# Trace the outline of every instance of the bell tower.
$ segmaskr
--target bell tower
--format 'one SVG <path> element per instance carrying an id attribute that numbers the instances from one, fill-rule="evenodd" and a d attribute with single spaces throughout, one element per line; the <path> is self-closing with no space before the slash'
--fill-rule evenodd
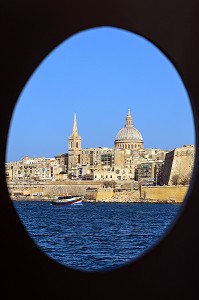
<path id="1" fill-rule="evenodd" d="M 74 115 L 73 129 L 72 132 L 68 139 L 68 174 L 79 176 L 79 169 L 81 165 L 81 137 L 78 133 L 76 116 L 76 112 Z"/>

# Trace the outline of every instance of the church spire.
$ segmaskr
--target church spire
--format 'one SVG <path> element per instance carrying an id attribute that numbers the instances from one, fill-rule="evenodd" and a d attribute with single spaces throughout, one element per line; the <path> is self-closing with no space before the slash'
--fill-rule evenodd
<path id="1" fill-rule="evenodd" d="M 78 136 L 77 122 L 76 117 L 76 113 L 74 113 L 74 118 L 73 127 L 72 136 Z"/>

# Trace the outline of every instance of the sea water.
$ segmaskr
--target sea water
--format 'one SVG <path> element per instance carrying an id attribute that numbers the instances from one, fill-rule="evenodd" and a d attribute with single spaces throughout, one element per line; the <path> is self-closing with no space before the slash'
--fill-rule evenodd
<path id="1" fill-rule="evenodd" d="M 23 224 L 32 239 L 40 248 L 45 253 L 51 258 L 66 266 L 85 271 L 97 271 L 113 269 L 123 264 L 131 261 L 146 250 L 156 242 L 162 235 L 175 218 L 180 208 L 180 204 L 163 204 L 153 203 L 149 204 L 143 203 L 85 203 L 81 206 L 63 206 L 59 207 L 52 205 L 48 202 L 14 201 L 14 205 Z"/>

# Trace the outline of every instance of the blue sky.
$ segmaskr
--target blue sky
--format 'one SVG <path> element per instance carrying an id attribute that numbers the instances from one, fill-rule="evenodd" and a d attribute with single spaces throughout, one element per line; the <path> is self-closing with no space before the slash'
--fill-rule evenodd
<path id="1" fill-rule="evenodd" d="M 19 98 L 12 117 L 7 145 L 7 154 L 6 161 L 13 161 L 20 160 L 26 155 L 33 157 L 43 156 L 51 157 L 68 151 L 68 138 L 72 131 L 73 120 L 75 111 L 77 116 L 78 131 L 82 138 L 82 148 L 99 147 L 113 147 L 115 138 L 119 130 L 124 126 L 129 107 L 133 118 L 133 123 L 143 136 L 145 148 L 173 149 L 182 145 L 195 143 L 195 135 L 192 111 L 187 93 L 183 83 L 178 73 L 172 64 L 162 52 L 154 45 L 143 37 L 120 29 L 108 27 L 100 27 L 81 32 L 66 40 L 49 54 L 32 75 L 23 90 Z"/>

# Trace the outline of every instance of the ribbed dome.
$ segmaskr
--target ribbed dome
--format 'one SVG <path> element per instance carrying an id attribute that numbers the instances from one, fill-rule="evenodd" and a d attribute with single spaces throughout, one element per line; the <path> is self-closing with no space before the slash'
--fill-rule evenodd
<path id="1" fill-rule="evenodd" d="M 132 117 L 129 110 L 127 115 L 126 118 L 126 123 L 125 125 L 118 133 L 115 140 L 116 142 L 121 141 L 125 141 L 129 140 L 130 141 L 141 141 L 142 143 L 143 139 L 142 136 L 138 130 L 134 127 L 132 121 Z"/>
<path id="2" fill-rule="evenodd" d="M 120 130 L 117 135 L 115 141 L 133 140 L 136 141 L 143 141 L 143 139 L 140 133 L 136 128 L 132 126 L 133 127 L 125 127 Z"/>

